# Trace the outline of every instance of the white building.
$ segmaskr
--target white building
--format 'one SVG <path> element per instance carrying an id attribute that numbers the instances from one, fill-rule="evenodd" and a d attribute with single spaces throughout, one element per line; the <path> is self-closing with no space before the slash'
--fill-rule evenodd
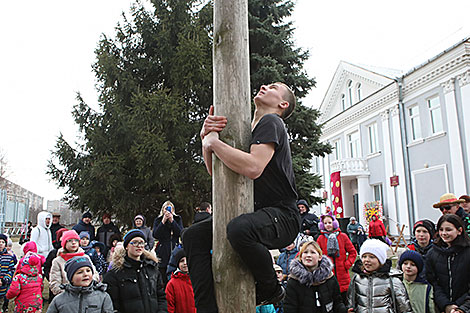
<path id="1" fill-rule="evenodd" d="M 363 203 L 381 199 L 392 235 L 397 233 L 396 223 L 407 226 L 406 234 L 410 233 L 409 226 L 419 219 L 426 218 L 436 221 L 442 213 L 431 207 L 443 193 L 452 192 L 458 196 L 470 193 L 470 145 L 466 142 L 470 141 L 470 39 L 468 38 L 406 73 L 388 69 L 359 66 L 344 62 L 340 62 L 320 107 L 321 115 L 320 123 L 324 123 L 322 141 L 330 143 L 335 150 L 327 157 L 313 160 L 318 173 L 323 175 L 325 189 L 329 191 L 331 172 L 341 171 L 342 193 L 345 217 L 357 216 L 363 224 Z M 392 187 L 390 182 L 391 176 L 398 176 L 399 185 Z M 322 205 L 322 212 L 325 205 L 332 206 L 328 197 L 327 203 Z"/>

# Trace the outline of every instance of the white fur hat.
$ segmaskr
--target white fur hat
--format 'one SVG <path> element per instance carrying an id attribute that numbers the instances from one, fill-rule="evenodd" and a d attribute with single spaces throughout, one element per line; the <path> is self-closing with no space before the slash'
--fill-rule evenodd
<path id="1" fill-rule="evenodd" d="M 360 257 L 362 257 L 364 253 L 369 253 L 374 255 L 379 261 L 381 265 L 385 264 L 387 257 L 387 251 L 389 247 L 383 242 L 377 239 L 367 239 L 362 245 L 360 249 Z"/>

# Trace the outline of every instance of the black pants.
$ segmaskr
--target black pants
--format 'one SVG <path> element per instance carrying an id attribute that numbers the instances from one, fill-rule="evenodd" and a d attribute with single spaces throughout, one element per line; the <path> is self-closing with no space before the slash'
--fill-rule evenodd
<path id="1" fill-rule="evenodd" d="M 285 208 L 268 207 L 234 218 L 227 226 L 227 237 L 234 250 L 238 253 L 242 260 L 251 272 L 257 285 L 257 293 L 261 293 L 262 299 L 271 296 L 276 290 L 278 283 L 275 272 L 272 266 L 273 262 L 269 249 L 279 249 L 285 247 L 293 242 L 300 229 L 300 217 L 297 210 Z M 211 313 L 218 312 L 214 291 L 211 258 L 212 242 L 212 217 L 191 226 L 184 231 L 182 237 L 195 297 L 195 302 L 198 313 Z"/>

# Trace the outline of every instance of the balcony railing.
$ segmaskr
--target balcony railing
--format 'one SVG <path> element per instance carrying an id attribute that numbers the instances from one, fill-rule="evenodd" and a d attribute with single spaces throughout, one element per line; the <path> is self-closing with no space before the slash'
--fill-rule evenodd
<path id="1" fill-rule="evenodd" d="M 369 173 L 367 160 L 360 158 L 350 158 L 348 159 L 344 159 L 333 161 L 330 163 L 331 172 L 341 171 L 341 176 L 368 175 Z"/>

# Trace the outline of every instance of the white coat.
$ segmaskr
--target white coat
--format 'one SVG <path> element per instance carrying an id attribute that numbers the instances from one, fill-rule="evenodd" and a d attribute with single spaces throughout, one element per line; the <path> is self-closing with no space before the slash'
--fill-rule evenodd
<path id="1" fill-rule="evenodd" d="M 45 257 L 47 257 L 50 251 L 53 250 L 52 239 L 50 228 L 52 224 L 52 214 L 45 211 L 43 211 L 38 214 L 37 219 L 38 223 L 37 226 L 32 229 L 31 236 L 30 240 L 36 243 L 38 250 L 38 254 L 42 255 Z M 48 226 L 46 226 L 46 218 L 50 218 L 50 222 Z"/>

